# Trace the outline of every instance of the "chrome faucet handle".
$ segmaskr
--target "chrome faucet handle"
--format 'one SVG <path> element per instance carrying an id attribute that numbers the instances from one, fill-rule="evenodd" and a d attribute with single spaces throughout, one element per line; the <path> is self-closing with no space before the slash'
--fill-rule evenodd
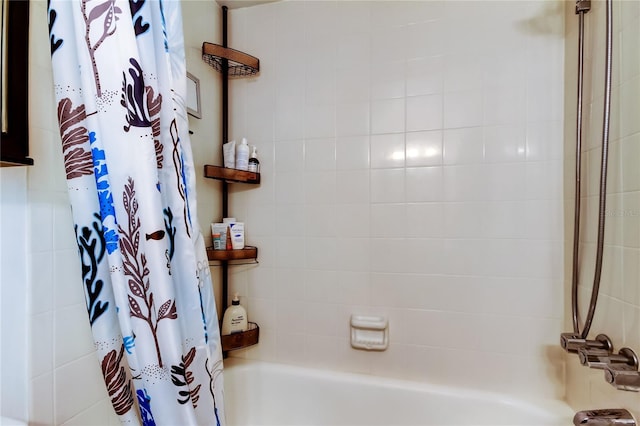
<path id="1" fill-rule="evenodd" d="M 626 363 L 606 365 L 604 372 L 605 380 L 613 386 L 620 390 L 639 392 L 640 390 L 640 373 L 638 369 L 639 364 L 637 355 L 630 348 L 624 348 L 620 350 L 620 354 L 626 356 L 629 361 Z"/>
<path id="2" fill-rule="evenodd" d="M 581 335 L 576 333 L 562 333 L 560 339 L 561 347 L 570 353 L 577 353 L 581 349 L 598 349 L 605 350 L 609 352 L 613 351 L 613 345 L 609 337 L 603 334 L 600 334 L 596 336 L 595 340 L 589 340 L 581 337 Z"/>
<path id="3" fill-rule="evenodd" d="M 573 422 L 575 426 L 635 426 L 637 425 L 633 417 L 629 411 L 625 409 L 596 409 L 598 410 L 578 411 L 574 417 Z"/>
<path id="4" fill-rule="evenodd" d="M 609 365 L 619 364 L 628 365 L 633 365 L 633 361 L 625 351 L 621 350 L 618 354 L 614 354 L 606 350 L 598 349 L 592 349 L 580 348 L 578 352 L 580 363 L 591 368 L 604 369 Z"/>

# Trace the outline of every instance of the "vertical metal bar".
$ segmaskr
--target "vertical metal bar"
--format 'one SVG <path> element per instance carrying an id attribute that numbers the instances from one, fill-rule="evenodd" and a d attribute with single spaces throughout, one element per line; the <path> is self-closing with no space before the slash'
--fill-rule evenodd
<path id="1" fill-rule="evenodd" d="M 228 74 L 228 60 L 223 58 L 221 63 L 222 67 L 222 144 L 228 142 L 228 127 L 229 123 L 228 108 Z M 222 268 L 222 312 L 224 313 L 228 305 L 228 263 L 223 261 L 221 266 Z M 224 48 L 228 47 L 227 29 L 227 20 L 228 10 L 227 6 L 222 6 L 222 43 Z M 222 189 L 222 211 L 223 217 L 228 217 L 228 183 L 223 180 Z"/>

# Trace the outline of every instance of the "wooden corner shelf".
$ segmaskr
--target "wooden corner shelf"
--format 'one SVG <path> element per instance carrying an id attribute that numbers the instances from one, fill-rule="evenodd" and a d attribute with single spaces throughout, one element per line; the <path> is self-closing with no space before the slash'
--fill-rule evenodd
<path id="1" fill-rule="evenodd" d="M 245 348 L 257 344 L 259 340 L 259 327 L 256 323 L 248 322 L 249 329 L 246 331 L 229 335 L 221 335 L 222 351 L 230 351 Z"/>
<path id="2" fill-rule="evenodd" d="M 204 167 L 204 177 L 213 179 L 236 183 L 259 184 L 260 182 L 260 173 L 252 172 L 230 168 L 220 167 L 222 166 L 206 165 Z"/>
<path id="3" fill-rule="evenodd" d="M 257 247 L 251 246 L 245 246 L 245 248 L 236 250 L 215 250 L 211 247 L 206 248 L 208 260 L 213 261 L 227 261 L 234 260 L 253 259 L 257 259 L 257 255 L 258 251 Z"/>

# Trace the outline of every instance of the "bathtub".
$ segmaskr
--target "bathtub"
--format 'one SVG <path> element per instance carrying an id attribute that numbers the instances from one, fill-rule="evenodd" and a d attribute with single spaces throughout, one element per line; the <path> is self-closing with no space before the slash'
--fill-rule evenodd
<path id="1" fill-rule="evenodd" d="M 437 426 L 487 425 L 532 426 L 571 425 L 574 412 L 565 404 L 557 400 L 541 401 L 524 401 L 505 395 L 432 385 L 415 382 L 328 371 L 232 358 L 225 359 L 225 406 L 228 425 L 236 426 L 263 425 L 379 425 L 389 426 L 414 425 Z"/>

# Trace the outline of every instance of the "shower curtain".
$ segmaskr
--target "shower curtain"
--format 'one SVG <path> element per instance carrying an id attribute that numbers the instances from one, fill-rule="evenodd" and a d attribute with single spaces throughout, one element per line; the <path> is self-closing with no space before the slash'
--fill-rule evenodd
<path id="1" fill-rule="evenodd" d="M 222 360 L 216 310 L 205 249 L 196 214 L 195 179 L 185 106 L 186 74 L 180 1 L 174 0 L 50 0 L 48 9 L 50 41 L 58 119 L 69 194 L 71 202 L 89 322 L 109 398 L 122 423 L 152 425 L 225 424 L 222 394 Z"/>

